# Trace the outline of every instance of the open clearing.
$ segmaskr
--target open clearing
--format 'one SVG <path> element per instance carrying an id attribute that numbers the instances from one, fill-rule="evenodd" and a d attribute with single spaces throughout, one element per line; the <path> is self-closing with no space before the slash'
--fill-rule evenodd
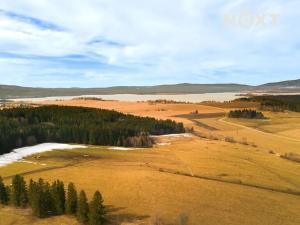
<path id="1" fill-rule="evenodd" d="M 66 182 L 73 181 L 79 189 L 85 189 L 90 198 L 95 189 L 99 189 L 103 194 L 105 202 L 110 212 L 110 218 L 114 225 L 123 222 L 131 222 L 135 224 L 147 224 L 151 217 L 156 216 L 162 217 L 167 223 L 174 223 L 179 215 L 184 214 L 189 217 L 189 225 L 215 225 L 219 224 L 230 225 L 250 224 L 275 225 L 283 224 L 292 225 L 300 224 L 300 163 L 282 158 L 278 155 L 290 152 L 300 154 L 300 141 L 298 137 L 300 117 L 300 113 L 267 113 L 268 121 L 226 119 L 222 116 L 228 109 L 192 104 L 156 104 L 127 102 L 80 100 L 67 100 L 65 101 L 47 101 L 42 104 L 53 104 L 81 106 L 111 109 L 142 116 L 150 116 L 163 119 L 170 118 L 184 123 L 186 127 L 193 127 L 196 135 L 192 136 L 188 135 L 176 137 L 169 136 L 157 137 L 159 143 L 153 148 L 144 150 L 118 151 L 114 150 L 109 147 L 93 146 L 84 149 L 58 150 L 38 154 L 38 157 L 30 156 L 25 160 L 36 163 L 17 162 L 0 168 L 0 173 L 8 183 L 11 176 L 17 173 L 24 174 L 26 179 L 43 177 L 48 180 L 60 179 Z M 76 224 L 75 220 L 64 216 L 40 220 L 32 218 L 26 211 L 5 208 L 0 210 L 1 224 Z M 199 115 L 190 117 L 197 110 Z"/>

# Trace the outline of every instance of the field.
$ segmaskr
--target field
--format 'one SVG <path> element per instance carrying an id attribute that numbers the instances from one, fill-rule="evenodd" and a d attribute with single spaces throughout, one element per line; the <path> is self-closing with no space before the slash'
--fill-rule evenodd
<path id="1" fill-rule="evenodd" d="M 148 116 L 164 119 L 171 118 L 194 130 L 194 135 L 157 137 L 157 145 L 150 149 L 125 151 L 112 150 L 108 147 L 90 146 L 86 149 L 58 150 L 28 157 L 25 162 L 19 162 L 0 168 L 0 174 L 5 178 L 5 182 L 10 182 L 10 177 L 17 173 L 24 174 L 26 179 L 43 177 L 48 180 L 60 179 L 66 182 L 73 181 L 79 189 L 85 189 L 90 198 L 94 190 L 99 189 L 103 195 L 112 224 L 148 224 L 154 217 L 160 217 L 168 224 L 179 224 L 179 219 L 187 216 L 190 225 L 215 225 L 219 224 L 232 225 L 249 224 L 277 225 L 282 224 L 293 225 L 300 224 L 300 163 L 279 156 L 288 153 L 300 154 L 300 140 L 299 135 L 300 113 L 276 113 L 264 112 L 268 120 L 229 119 L 224 117 L 225 113 L 232 109 L 227 107 L 215 107 L 207 105 L 191 104 L 157 104 L 109 101 L 79 100 L 41 102 L 45 104 L 70 105 L 110 109 L 141 116 Z M 63 216 L 39 220 L 31 217 L 29 211 L 9 208 L 0 209 L 1 224 L 77 224 L 73 218 Z"/>

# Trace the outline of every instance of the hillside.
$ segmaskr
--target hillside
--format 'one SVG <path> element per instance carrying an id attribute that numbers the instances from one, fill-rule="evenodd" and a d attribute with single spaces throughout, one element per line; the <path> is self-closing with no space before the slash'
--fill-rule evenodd
<path id="1" fill-rule="evenodd" d="M 300 85 L 300 79 L 296 79 L 298 80 L 291 80 L 278 82 L 272 83 L 267 83 L 263 85 L 258 86 L 261 87 L 298 87 L 299 89 Z"/>
<path id="2" fill-rule="evenodd" d="M 285 110 L 300 112 L 300 95 L 278 95 L 274 96 L 272 95 L 268 96 L 264 95 L 265 96 L 256 96 L 245 99 L 244 100 L 248 101 L 252 101 L 260 103 L 260 108 L 264 110 L 279 111 L 283 112 Z"/>
<path id="3" fill-rule="evenodd" d="M 256 89 L 260 90 L 264 90 L 269 91 L 271 90 L 275 92 L 299 92 L 300 90 L 300 79 L 296 79 L 298 80 L 291 80 L 278 82 L 272 83 L 267 83 L 256 87 Z"/>
<path id="4" fill-rule="evenodd" d="M 4 99 L 15 98 L 49 97 L 54 96 L 69 96 L 92 95 L 126 94 L 192 94 L 211 93 L 234 92 L 252 91 L 255 92 L 300 92 L 300 78 L 299 80 L 276 82 L 278 83 L 269 83 L 257 86 L 253 86 L 238 84 L 193 84 L 187 83 L 163 85 L 151 86 L 121 86 L 101 88 L 37 88 L 16 86 L 4 85 L 0 85 L 0 98 Z"/>
<path id="5" fill-rule="evenodd" d="M 0 85 L 0 97 L 5 99 L 9 98 L 28 97 L 37 97 L 60 96 L 67 96 L 90 95 L 122 94 L 175 94 L 180 93 L 184 94 L 201 93 L 207 93 L 230 92 L 237 92 L 245 90 L 251 88 L 247 85 L 231 84 L 184 84 L 167 85 L 149 86 L 122 86 L 102 88 L 37 88 L 14 86 L 4 85 Z"/>

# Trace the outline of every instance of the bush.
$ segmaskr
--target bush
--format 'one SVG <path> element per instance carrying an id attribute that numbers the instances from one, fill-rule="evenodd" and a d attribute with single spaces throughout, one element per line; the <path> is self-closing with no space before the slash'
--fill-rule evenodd
<path id="1" fill-rule="evenodd" d="M 236 143 L 235 139 L 232 137 L 228 137 L 230 136 L 226 137 L 225 136 L 225 141 L 231 143 Z"/>
<path id="2" fill-rule="evenodd" d="M 299 163 L 300 163 L 300 155 L 295 153 L 289 152 L 291 153 L 286 153 L 283 155 L 281 155 L 281 159 L 282 158 L 292 161 Z"/>

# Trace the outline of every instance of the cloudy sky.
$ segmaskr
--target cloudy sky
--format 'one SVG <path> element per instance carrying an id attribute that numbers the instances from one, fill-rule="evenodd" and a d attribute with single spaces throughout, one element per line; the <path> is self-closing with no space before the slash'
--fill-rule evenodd
<path id="1" fill-rule="evenodd" d="M 300 31 L 299 27 L 300 13 L 300 0 L 294 0 L 166 0 L 10 0 L 0 0 L 0 84 L 9 84 L 40 87 L 99 87 L 121 85 L 149 85 L 186 82 L 195 83 L 235 83 L 258 84 L 275 81 L 300 78 Z"/>

